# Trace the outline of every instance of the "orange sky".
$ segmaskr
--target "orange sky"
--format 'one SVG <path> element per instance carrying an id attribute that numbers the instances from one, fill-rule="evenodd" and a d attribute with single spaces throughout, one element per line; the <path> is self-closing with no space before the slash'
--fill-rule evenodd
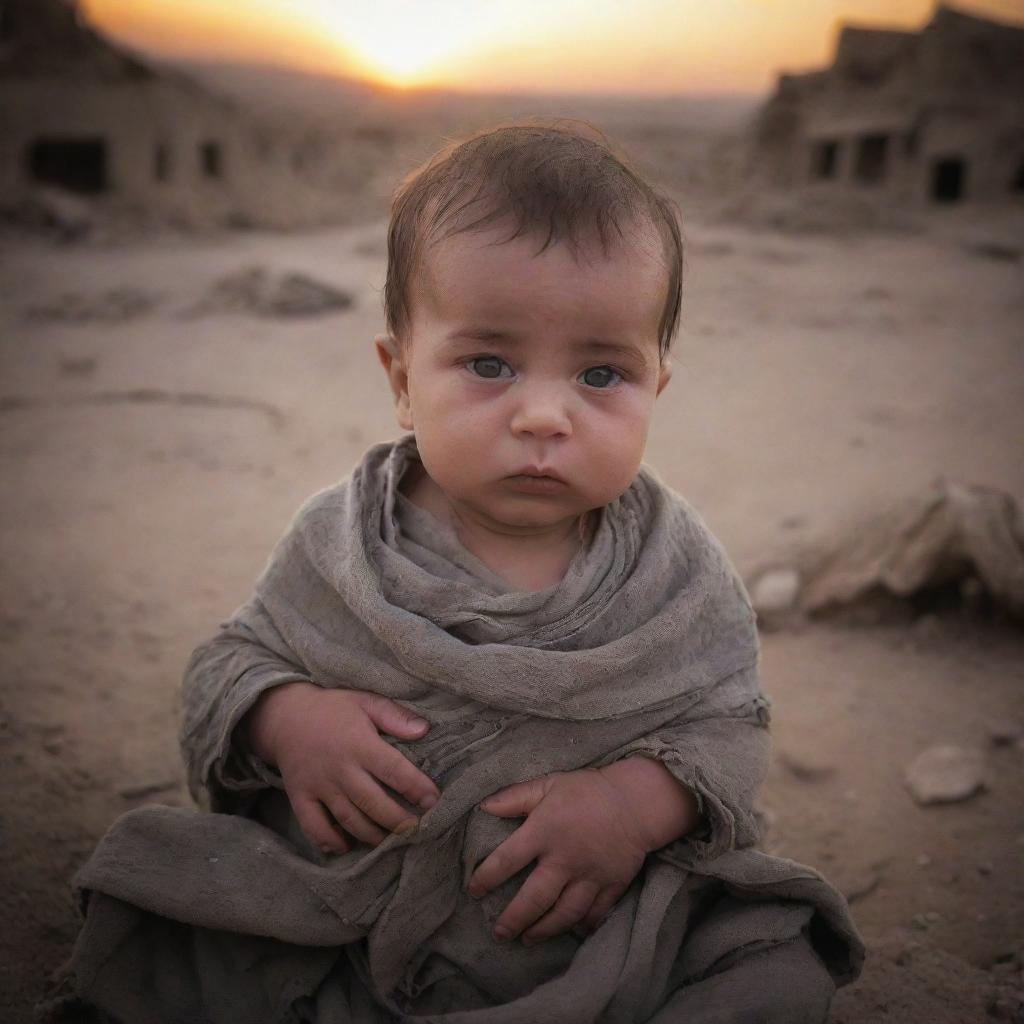
<path id="1" fill-rule="evenodd" d="M 365 77 L 399 86 L 431 85 L 468 90 L 515 92 L 624 92 L 639 93 L 764 91 L 780 68 L 799 69 L 828 61 L 839 20 L 916 28 L 926 21 L 933 7 L 931 0 L 543 0 L 80 0 L 90 21 L 113 36 L 138 47 L 167 54 L 268 61 L 309 70 Z M 961 0 L 955 7 L 1024 25 L 1023 0 Z"/>

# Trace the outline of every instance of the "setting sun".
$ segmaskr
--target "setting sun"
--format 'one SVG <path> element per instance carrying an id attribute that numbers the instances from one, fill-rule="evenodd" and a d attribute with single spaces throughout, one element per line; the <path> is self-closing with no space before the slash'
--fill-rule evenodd
<path id="1" fill-rule="evenodd" d="M 699 0 L 639 0 L 629 5 L 607 0 L 370 0 L 79 0 L 90 20 L 102 30 L 140 49 L 167 55 L 277 64 L 324 74 L 362 78 L 397 88 L 436 87 L 485 92 L 675 93 L 752 92 L 768 89 L 778 71 L 818 66 L 828 60 L 839 20 L 916 29 L 930 17 L 934 0 L 812 0 L 801 4 L 769 0 L 737 0 L 711 5 Z M 1020 0 L 958 0 L 958 8 L 1021 23 Z"/>
<path id="2" fill-rule="evenodd" d="M 444 76 L 445 70 L 455 61 L 501 34 L 500 5 L 483 6 L 475 10 L 472 17 L 459 17 L 454 5 L 444 0 L 423 0 L 415 4 L 394 5 L 385 3 L 361 10 L 357 18 L 328 0 L 324 0 L 313 7 L 311 15 L 346 53 L 354 66 L 351 70 L 390 85 L 404 87 L 429 84 Z"/>

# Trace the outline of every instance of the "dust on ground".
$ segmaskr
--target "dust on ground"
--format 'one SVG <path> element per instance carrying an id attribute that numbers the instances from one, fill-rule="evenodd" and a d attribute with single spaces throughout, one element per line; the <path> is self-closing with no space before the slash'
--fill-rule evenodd
<path id="1" fill-rule="evenodd" d="M 369 344 L 382 325 L 383 226 L 280 236 L 253 232 L 194 240 L 171 236 L 104 249 L 0 238 L 0 467 L 6 487 L 0 522 L 0 644 L 4 665 L 0 746 L 6 768 L 0 799 L 5 850 L 0 876 L 5 928 L 0 939 L 0 1018 L 20 1022 L 68 953 L 78 925 L 69 879 L 117 814 L 148 801 L 187 804 L 175 738 L 178 683 L 189 651 L 246 597 L 273 544 L 305 497 L 345 475 L 370 443 L 396 435 L 388 394 Z M 659 401 L 647 459 L 703 513 L 745 575 L 824 549 L 864 519 L 942 476 L 1003 488 L 1024 501 L 1024 372 L 1022 263 L 993 255 L 954 217 L 921 233 L 797 235 L 722 223 L 691 224 L 683 326 L 672 385 Z M 814 865 L 848 893 L 870 951 L 862 981 L 837 995 L 832 1019 L 840 1024 L 935 1024 L 986 1019 L 987 1006 L 1006 1017 L 1019 990 L 1024 922 L 1024 748 L 1012 738 L 1024 722 L 1024 637 L 1007 626 L 950 612 L 907 624 L 852 628 L 806 622 L 764 635 L 764 686 L 774 700 L 775 759 L 763 797 L 771 851 Z M 212 285 L 253 269 L 268 281 L 298 274 L 352 300 L 314 316 L 257 315 L 244 304 L 204 307 Z M 982 750 L 988 786 L 965 802 L 920 808 L 904 789 L 903 772 L 918 753 L 939 742 Z"/>

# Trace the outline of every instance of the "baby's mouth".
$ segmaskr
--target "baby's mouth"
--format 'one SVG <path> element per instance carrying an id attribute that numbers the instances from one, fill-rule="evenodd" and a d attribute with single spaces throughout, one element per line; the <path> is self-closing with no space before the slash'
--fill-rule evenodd
<path id="1" fill-rule="evenodd" d="M 555 480 L 562 483 L 566 483 L 562 476 L 551 468 L 537 465 L 531 465 L 520 468 L 517 472 L 509 475 L 514 478 L 523 477 L 530 478 Z"/>
<path id="2" fill-rule="evenodd" d="M 509 475 L 506 479 L 514 489 L 529 493 L 542 494 L 556 494 L 568 487 L 568 483 L 561 476 L 549 469 L 531 466 L 523 468 L 519 472 Z"/>

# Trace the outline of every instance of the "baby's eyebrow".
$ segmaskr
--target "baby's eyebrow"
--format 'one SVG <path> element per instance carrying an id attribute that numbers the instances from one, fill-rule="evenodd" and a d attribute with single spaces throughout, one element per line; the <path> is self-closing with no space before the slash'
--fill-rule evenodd
<path id="1" fill-rule="evenodd" d="M 642 348 L 633 344 L 614 342 L 602 339 L 590 338 L 573 343 L 572 347 L 578 351 L 589 354 L 636 361 L 646 365 L 648 361 L 647 355 Z"/>
<path id="2" fill-rule="evenodd" d="M 515 336 L 505 331 L 483 328 L 460 328 L 449 333 L 444 340 L 448 342 L 456 342 L 464 340 L 477 341 L 493 341 L 497 340 L 510 341 L 516 341 Z"/>
<path id="3" fill-rule="evenodd" d="M 600 338 L 584 338 L 570 343 L 570 347 L 576 352 L 597 357 L 603 357 L 623 359 L 646 365 L 649 361 L 646 354 L 640 346 L 628 343 L 622 343 Z M 455 330 L 448 334 L 444 340 L 447 345 L 457 345 L 461 342 L 500 342 L 514 346 L 522 340 L 513 332 L 487 328 L 464 328 Z"/>

